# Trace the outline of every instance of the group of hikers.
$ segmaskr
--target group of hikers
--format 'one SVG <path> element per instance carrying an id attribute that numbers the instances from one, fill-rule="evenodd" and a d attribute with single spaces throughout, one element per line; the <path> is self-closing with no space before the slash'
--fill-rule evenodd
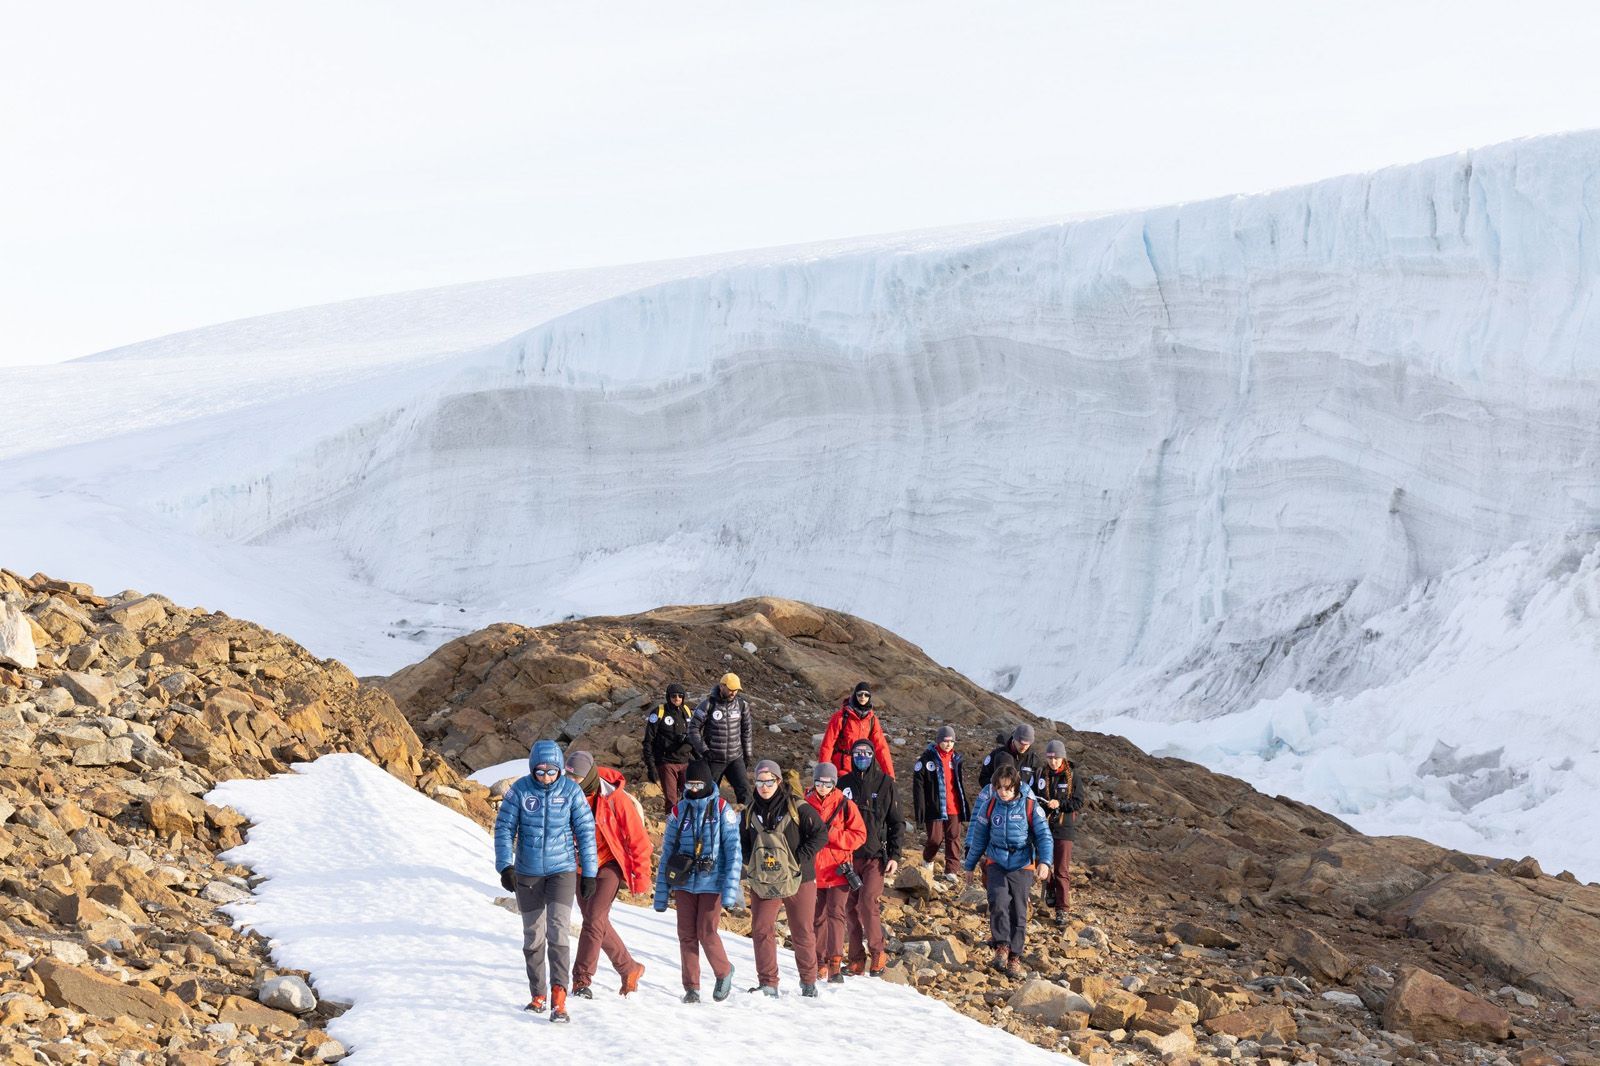
<path id="1" fill-rule="evenodd" d="M 652 887 L 655 911 L 675 907 L 684 1003 L 700 1002 L 702 952 L 714 976 L 712 999 L 723 1002 L 732 993 L 734 972 L 720 939 L 721 913 L 741 906 L 741 881 L 748 899 L 758 983 L 749 992 L 777 998 L 780 984 L 776 923 L 780 908 L 786 916 L 802 996 L 815 998 L 819 980 L 842 985 L 847 974 L 881 976 L 888 962 L 880 909 L 884 886 L 900 871 L 904 823 L 890 744 L 873 708 L 870 683 L 859 682 L 828 722 L 805 795 L 796 795 L 776 760 L 753 758 L 753 716 L 737 675 L 729 673 L 690 711 L 684 686 L 673 683 L 647 716 L 643 754 L 648 779 L 661 785 L 667 813 L 660 860 L 651 876 L 652 847 L 640 805 L 617 770 L 599 765 L 586 750 L 564 754 L 556 742 L 542 739 L 531 747 L 528 776 L 517 779 L 503 798 L 494 831 L 497 870 L 521 912 L 530 1011 L 568 1022 L 568 995 L 589 999 L 601 951 L 620 977 L 620 995 L 635 991 L 644 972 L 610 922 L 610 910 L 622 886 L 639 895 Z M 1083 789 L 1061 740 L 1051 740 L 1039 758 L 1032 727 L 1022 723 L 982 761 L 977 794 L 969 805 L 955 728 L 945 724 L 911 767 L 912 819 L 925 830 L 924 864 L 942 857 L 946 880 L 972 882 L 982 865 L 995 970 L 1021 977 L 1031 886 L 1041 880 L 1059 926 L 1068 923 L 1071 851 Z M 583 918 L 575 959 L 570 950 L 570 912 L 575 900 Z M 731 804 L 720 793 L 725 780 L 735 795 Z"/>

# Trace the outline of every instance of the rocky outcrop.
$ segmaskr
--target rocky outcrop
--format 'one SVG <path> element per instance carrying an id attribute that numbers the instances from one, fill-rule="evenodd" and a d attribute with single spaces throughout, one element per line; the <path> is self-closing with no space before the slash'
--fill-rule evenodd
<path id="1" fill-rule="evenodd" d="M 1573 1063 L 1592 1061 L 1582 1015 L 1522 991 L 1556 989 L 1486 933 L 1469 942 L 1469 926 L 1493 927 L 1489 900 L 1470 903 L 1447 933 L 1444 908 L 1401 910 L 1431 887 L 1461 875 L 1582 909 L 1568 882 L 1405 838 L 1367 838 L 1329 815 L 1183 761 L 1152 758 L 1120 738 L 1084 732 L 1044 719 L 928 660 L 916 647 L 861 619 L 790 601 L 765 598 L 718 606 L 665 608 L 627 617 L 587 618 L 536 629 L 502 624 L 454 641 L 423 662 L 382 681 L 429 746 L 464 770 L 523 758 L 531 741 L 548 735 L 589 749 L 622 768 L 657 820 L 659 791 L 641 783 L 642 718 L 672 680 L 703 693 L 726 669 L 738 672 L 758 717 L 757 751 L 798 772 L 812 761 L 827 718 L 857 680 L 867 679 L 902 773 L 940 724 L 952 724 L 972 764 L 1019 720 L 1034 725 L 1040 743 L 1061 737 L 1089 787 L 1075 851 L 1075 920 L 1062 930 L 1036 921 L 1030 935 L 1030 981 L 1022 985 L 991 972 L 981 892 L 965 892 L 909 858 L 884 907 L 897 958 L 887 975 L 1034 1042 L 1067 1050 L 1089 1062 L 1276 1058 L 1350 1062 L 1393 1060 L 1410 1038 L 1385 1036 L 1381 1014 L 1400 965 L 1426 967 L 1460 988 L 1504 999 L 1520 1028 Z M 1434 1040 L 1429 1053 L 1446 1062 L 1476 1060 L 1472 1036 Z M 1582 996 L 1580 951 L 1559 994 Z"/>
<path id="2" fill-rule="evenodd" d="M 319 1028 L 338 1008 L 317 1004 L 300 975 L 274 967 L 264 938 L 234 929 L 222 906 L 249 897 L 248 872 L 218 857 L 242 839 L 245 821 L 236 811 L 208 805 L 203 798 L 218 780 L 283 772 L 293 763 L 333 751 L 360 752 L 403 780 L 480 821 L 491 817 L 486 793 L 424 747 L 388 695 L 361 683 L 338 663 L 317 660 L 293 642 L 248 623 L 129 591 L 105 598 L 81 584 L 0 571 L 0 625 L 9 640 L 0 669 L 0 1022 L 0 1062 L 71 1061 L 80 1049 L 100 1062 L 335 1061 L 344 1051 Z"/>
<path id="3" fill-rule="evenodd" d="M 1420 968 L 1406 967 L 1389 995 L 1383 1014 L 1384 1028 L 1408 1033 L 1416 1040 L 1455 1040 L 1502 1041 L 1510 1037 L 1511 1021 L 1508 1011 L 1483 998 L 1463 990 Z"/>

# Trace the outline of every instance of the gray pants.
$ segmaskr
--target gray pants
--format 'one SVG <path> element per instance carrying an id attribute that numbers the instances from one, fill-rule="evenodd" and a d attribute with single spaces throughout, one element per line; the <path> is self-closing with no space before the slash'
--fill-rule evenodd
<path id="1" fill-rule="evenodd" d="M 996 948 L 1006 947 L 1012 955 L 1020 955 L 1024 951 L 1028 920 L 1029 895 L 1036 876 L 1031 866 L 1008 872 L 992 862 L 985 870 L 985 876 L 990 922 L 990 944 Z"/>
<path id="2" fill-rule="evenodd" d="M 516 897 L 523 925 L 523 949 L 531 996 L 536 997 L 546 996 L 549 987 L 546 982 L 546 956 L 549 962 L 549 985 L 570 987 L 570 921 L 578 877 L 574 870 L 562 873 L 535 877 L 515 875 Z"/>

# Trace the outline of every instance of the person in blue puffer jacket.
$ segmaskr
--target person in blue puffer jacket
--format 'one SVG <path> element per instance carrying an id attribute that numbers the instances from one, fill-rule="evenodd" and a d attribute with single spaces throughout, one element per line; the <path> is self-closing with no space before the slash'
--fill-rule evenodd
<path id="1" fill-rule="evenodd" d="M 664 833 L 654 895 L 654 910 L 665 912 L 670 891 L 676 909 L 684 1003 L 699 1003 L 700 953 L 703 949 L 716 977 L 713 996 L 716 1001 L 726 1000 L 732 989 L 733 969 L 720 940 L 719 923 L 722 908 L 737 906 L 743 861 L 738 813 L 719 796 L 711 768 L 703 759 L 694 760 L 685 773 L 683 797 L 670 813 Z M 681 880 L 669 886 L 669 871 L 686 862 L 688 866 Z M 674 863 L 675 855 L 690 857 Z"/>
<path id="2" fill-rule="evenodd" d="M 994 968 L 1013 978 L 1024 976 L 1020 957 L 1025 947 L 1030 889 L 1034 881 L 1050 876 L 1054 845 L 1043 809 L 1022 785 L 1016 765 L 1002 758 L 989 784 L 982 790 L 973 805 L 964 865 L 969 883 L 980 860 L 984 862 Z"/>
<path id="3" fill-rule="evenodd" d="M 552 1021 L 567 1021 L 566 995 L 570 982 L 570 917 L 576 888 L 586 900 L 594 894 L 598 867 L 594 819 L 579 783 L 563 774 L 563 752 L 553 740 L 535 742 L 529 756 L 530 775 L 516 780 L 502 800 L 494 830 L 496 864 L 503 887 L 515 893 L 523 927 L 525 964 L 532 998 L 526 1009 L 541 1014 L 546 1008 L 546 956 L 549 964 L 549 1003 Z"/>

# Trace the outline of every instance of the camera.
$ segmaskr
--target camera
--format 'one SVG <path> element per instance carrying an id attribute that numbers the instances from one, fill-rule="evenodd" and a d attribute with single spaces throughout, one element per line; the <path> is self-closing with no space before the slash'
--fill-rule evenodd
<path id="1" fill-rule="evenodd" d="M 859 891 L 862 886 L 862 881 L 851 862 L 847 861 L 839 864 L 836 871 L 847 883 L 851 891 Z"/>

